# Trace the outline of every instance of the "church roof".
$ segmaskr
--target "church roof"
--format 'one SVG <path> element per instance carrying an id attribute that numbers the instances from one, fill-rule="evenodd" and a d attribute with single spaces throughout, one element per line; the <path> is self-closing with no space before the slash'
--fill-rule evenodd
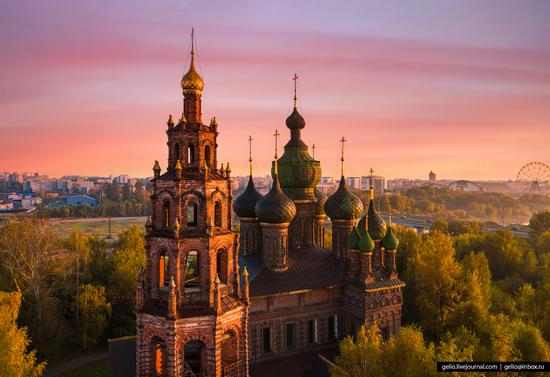
<path id="1" fill-rule="evenodd" d="M 332 220 L 353 220 L 359 217 L 363 211 L 363 206 L 361 200 L 356 196 L 347 188 L 344 177 L 342 175 L 337 191 L 326 200 L 325 205 L 325 211 Z"/>
<path id="2" fill-rule="evenodd" d="M 258 200 L 263 196 L 255 189 L 252 177 L 250 175 L 248 184 L 244 192 L 234 201 L 233 208 L 236 214 L 241 218 L 256 218 L 255 207 Z"/>

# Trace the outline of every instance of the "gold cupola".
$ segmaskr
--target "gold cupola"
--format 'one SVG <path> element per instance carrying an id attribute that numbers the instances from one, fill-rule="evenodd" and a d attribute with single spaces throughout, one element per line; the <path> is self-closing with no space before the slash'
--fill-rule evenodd
<path id="1" fill-rule="evenodd" d="M 181 85 L 182 89 L 184 95 L 188 94 L 201 93 L 204 87 L 204 83 L 202 78 L 195 68 L 194 63 L 194 31 L 192 31 L 192 37 L 191 62 L 190 67 L 187 73 L 183 77 L 181 81 Z"/>

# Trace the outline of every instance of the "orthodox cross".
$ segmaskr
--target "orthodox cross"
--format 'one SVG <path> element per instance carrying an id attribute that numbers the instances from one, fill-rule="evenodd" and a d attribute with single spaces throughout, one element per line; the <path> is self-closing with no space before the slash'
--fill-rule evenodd
<path id="1" fill-rule="evenodd" d="M 374 171 L 372 167 L 371 167 L 369 171 L 370 173 L 369 179 L 370 183 L 369 186 L 370 194 L 370 198 L 374 199 L 374 192 L 373 179 L 373 175 Z"/>
<path id="2" fill-rule="evenodd" d="M 315 159 L 315 151 L 316 147 L 314 143 L 312 146 L 313 156 L 314 161 Z"/>
<path id="3" fill-rule="evenodd" d="M 248 139 L 249 145 L 249 166 L 250 176 L 252 176 L 252 150 L 251 152 L 252 146 L 252 138 L 250 135 Z"/>
<path id="4" fill-rule="evenodd" d="M 297 107 L 297 83 L 298 75 L 295 73 L 293 77 L 294 85 L 294 109 L 298 108 Z"/>
<path id="5" fill-rule="evenodd" d="M 275 133 L 273 135 L 275 139 L 275 158 L 277 161 L 278 157 L 278 136 L 280 136 L 280 132 L 279 134 L 277 129 L 276 131 L 275 129 Z"/>
<path id="6" fill-rule="evenodd" d="M 341 146 L 341 175 L 343 178 L 344 174 L 344 147 L 346 141 L 347 141 L 343 136 L 340 140 Z"/>

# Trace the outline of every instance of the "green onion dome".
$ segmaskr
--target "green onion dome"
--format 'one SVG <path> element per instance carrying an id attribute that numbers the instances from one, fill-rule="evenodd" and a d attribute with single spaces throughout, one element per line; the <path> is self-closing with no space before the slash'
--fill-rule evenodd
<path id="1" fill-rule="evenodd" d="M 291 136 L 284 148 L 284 153 L 278 161 L 279 177 L 281 186 L 285 193 L 293 200 L 299 200 L 316 201 L 314 190 L 321 178 L 321 169 L 320 162 L 312 158 L 308 151 L 308 146 L 301 138 L 301 131 L 305 126 L 305 121 L 295 107 L 293 111 L 286 121 L 286 124 L 290 131 Z"/>
<path id="2" fill-rule="evenodd" d="M 363 205 L 360 199 L 351 192 L 347 187 L 345 183 L 345 179 L 342 175 L 337 191 L 326 200 L 324 207 L 326 214 L 333 220 L 354 220 L 358 218 L 363 211 Z"/>
<path id="3" fill-rule="evenodd" d="M 255 208 L 256 215 L 260 222 L 274 224 L 290 223 L 296 214 L 296 207 L 293 201 L 290 200 L 283 192 L 280 186 L 278 176 L 275 172 L 273 175 L 273 184 L 271 190 L 264 196 L 257 201 Z"/>
<path id="4" fill-rule="evenodd" d="M 384 237 L 381 242 L 381 246 L 385 248 L 383 249 L 390 250 L 397 250 L 398 244 L 399 246 L 399 241 L 395 235 L 394 234 L 391 226 L 388 226 L 388 229 L 385 236 Z"/>
<path id="5" fill-rule="evenodd" d="M 380 240 L 385 236 L 386 232 L 386 225 L 382 217 L 376 212 L 374 204 L 374 199 L 371 195 L 371 197 L 367 214 L 368 232 L 371 238 L 375 240 Z"/>
<path id="6" fill-rule="evenodd" d="M 375 248 L 375 244 L 373 240 L 367 232 L 360 240 L 359 243 L 359 250 L 364 253 L 373 252 L 374 248 Z"/>
<path id="7" fill-rule="evenodd" d="M 317 202 L 315 208 L 315 215 L 319 215 L 320 216 L 325 215 L 324 206 L 325 203 L 327 199 L 327 196 L 316 188 L 315 187 L 314 194 L 317 199 Z"/>
<path id="8" fill-rule="evenodd" d="M 368 215 L 365 213 L 361 218 L 358 223 L 357 225 L 357 229 L 360 236 L 362 237 L 367 233 L 368 229 L 367 225 L 368 221 Z"/>
<path id="9" fill-rule="evenodd" d="M 351 249 L 355 250 L 359 249 L 359 242 L 361 238 L 358 232 L 356 227 L 353 227 L 353 228 L 349 236 L 348 237 L 348 248 Z"/>
<path id="10" fill-rule="evenodd" d="M 238 217 L 243 218 L 256 218 L 255 207 L 258 201 L 262 196 L 255 188 L 252 177 L 251 175 L 249 178 L 248 184 L 244 192 L 235 200 L 233 204 L 233 208 Z"/>

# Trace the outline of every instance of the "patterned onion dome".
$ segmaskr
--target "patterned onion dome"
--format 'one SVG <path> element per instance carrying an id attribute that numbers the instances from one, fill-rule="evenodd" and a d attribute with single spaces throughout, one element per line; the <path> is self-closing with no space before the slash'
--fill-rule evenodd
<path id="1" fill-rule="evenodd" d="M 376 211 L 374 207 L 374 199 L 371 197 L 369 204 L 368 213 L 367 212 L 368 220 L 368 232 L 371 238 L 375 240 L 380 240 L 385 236 L 386 232 L 386 225 L 383 219 Z"/>
<path id="2" fill-rule="evenodd" d="M 301 132 L 305 125 L 305 121 L 295 107 L 293 111 L 286 121 L 286 125 L 290 131 L 290 139 L 284 147 L 284 152 L 278 162 L 280 183 L 286 195 L 295 200 L 299 200 L 316 201 L 314 190 L 321 178 L 321 169 L 320 162 L 316 160 L 309 154 L 307 145 L 301 138 Z"/>
<path id="3" fill-rule="evenodd" d="M 315 208 L 315 214 L 320 216 L 325 215 L 324 206 L 325 203 L 327 199 L 327 196 L 316 188 L 315 187 L 314 194 L 317 199 L 317 202 Z"/>
<path id="4" fill-rule="evenodd" d="M 394 234 L 391 226 L 388 226 L 388 229 L 385 236 L 384 237 L 381 242 L 381 246 L 385 248 L 383 249 L 390 250 L 397 250 L 398 244 L 399 246 L 399 241 L 395 235 Z"/>
<path id="5" fill-rule="evenodd" d="M 359 249 L 359 242 L 361 238 L 361 237 L 358 232 L 356 227 L 353 227 L 353 228 L 349 236 L 348 237 L 348 248 L 351 249 L 355 250 Z"/>
<path id="6" fill-rule="evenodd" d="M 342 175 L 339 186 L 336 192 L 327 199 L 324 208 L 327 215 L 333 220 L 353 220 L 358 218 L 363 211 L 363 205 L 360 199 L 351 192 L 347 187 L 345 183 L 345 179 Z"/>
<path id="7" fill-rule="evenodd" d="M 233 208 L 238 217 L 243 218 L 256 218 L 255 207 L 258 201 L 262 196 L 255 188 L 252 178 L 250 175 L 249 179 L 248 184 L 244 192 L 235 200 L 233 204 Z"/>
<path id="8" fill-rule="evenodd" d="M 363 237 L 367 232 L 368 226 L 368 215 L 365 213 L 361 218 L 358 223 L 357 225 L 357 229 L 360 236 Z"/>
<path id="9" fill-rule="evenodd" d="M 293 201 L 290 200 L 283 192 L 280 186 L 278 176 L 275 172 L 273 175 L 273 184 L 271 190 L 264 196 L 257 201 L 255 208 L 255 212 L 258 219 L 263 223 L 278 224 L 289 223 L 296 216 L 296 207 Z"/>
<path id="10" fill-rule="evenodd" d="M 295 107 L 293 111 L 291 114 L 286 120 L 286 125 L 289 129 L 293 130 L 294 129 L 303 129 L 305 126 L 305 120 L 297 110 Z"/>
<path id="11" fill-rule="evenodd" d="M 375 248 L 375 244 L 373 240 L 369 235 L 368 232 L 360 239 L 359 244 L 359 250 L 362 252 L 368 253 L 369 252 L 373 252 L 374 248 Z"/>
<path id="12" fill-rule="evenodd" d="M 204 87 L 204 83 L 202 78 L 196 70 L 194 66 L 194 52 L 192 51 L 191 59 L 191 63 L 190 67 L 188 71 L 183 77 L 181 81 L 181 86 L 184 94 L 191 93 L 202 92 Z"/>

